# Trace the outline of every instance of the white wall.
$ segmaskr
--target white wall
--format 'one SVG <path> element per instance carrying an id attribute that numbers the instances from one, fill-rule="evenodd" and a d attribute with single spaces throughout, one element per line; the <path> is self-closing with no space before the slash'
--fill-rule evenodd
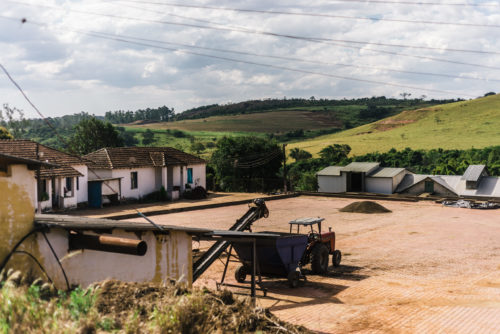
<path id="1" fill-rule="evenodd" d="M 88 180 L 93 180 L 105 178 L 111 178 L 112 176 L 112 170 L 110 169 L 89 169 L 88 172 Z"/>
<path id="2" fill-rule="evenodd" d="M 27 165 L 19 164 L 15 164 L 13 165 L 9 165 L 9 176 L 0 176 L 24 189 L 29 196 L 32 205 L 36 208 L 37 204 L 37 188 L 36 183 L 35 172 L 28 170 Z M 6 195 L 7 194 L 2 194 L 2 197 Z"/>
<path id="3" fill-rule="evenodd" d="M 342 172 L 340 176 L 331 176 L 319 175 L 317 176 L 318 180 L 318 191 L 320 192 L 337 193 L 346 192 L 346 174 Z"/>
<path id="4" fill-rule="evenodd" d="M 130 255 L 90 250 L 83 250 L 73 251 L 71 256 L 68 256 L 68 232 L 62 229 L 52 228 L 47 236 L 61 262 L 69 281 L 70 285 L 78 285 L 85 287 L 95 282 L 111 278 L 132 282 L 154 282 L 159 283 L 171 279 L 183 282 L 190 286 L 192 282 L 192 237 L 186 233 L 181 231 L 172 231 L 167 235 L 155 235 L 152 231 L 142 232 L 141 239 L 147 243 L 147 253 L 143 256 Z M 39 259 L 58 289 L 67 289 L 64 277 L 47 243 L 41 234 L 37 234 L 37 240 Z M 136 233 L 121 230 L 113 230 L 112 236 L 121 237 L 138 240 Z M 95 234 L 87 230 L 84 234 Z"/>
<path id="5" fill-rule="evenodd" d="M 88 202 L 88 167 L 85 165 L 73 165 L 70 167 L 72 167 L 83 175 L 78 177 L 79 181 L 79 188 L 76 192 L 77 198 L 77 203 L 84 203 Z M 75 185 L 75 190 L 76 188 L 76 183 Z"/>
<path id="6" fill-rule="evenodd" d="M 190 184 L 193 189 L 197 186 L 201 186 L 206 189 L 206 165 L 204 164 L 194 164 L 192 165 L 188 165 L 187 168 L 191 168 L 193 169 L 193 183 Z M 187 169 L 185 171 L 185 183 L 187 183 Z"/>
<path id="7" fill-rule="evenodd" d="M 144 196 L 157 190 L 155 182 L 155 169 L 151 167 L 147 168 L 125 169 L 112 169 L 112 178 L 121 177 L 121 185 L 122 197 L 127 198 L 133 198 L 138 199 Z M 138 172 L 138 178 L 137 176 L 138 183 L 138 187 L 135 189 L 131 189 L 131 172 Z"/>
<path id="8" fill-rule="evenodd" d="M 391 177 L 366 177 L 365 180 L 365 190 L 366 192 L 382 194 L 392 194 L 393 192 L 393 178 Z"/>
<path id="9" fill-rule="evenodd" d="M 120 195 L 120 185 L 121 179 L 118 179 L 114 180 L 108 180 L 103 182 L 102 185 L 102 195 L 111 195 L 116 194 Z"/>

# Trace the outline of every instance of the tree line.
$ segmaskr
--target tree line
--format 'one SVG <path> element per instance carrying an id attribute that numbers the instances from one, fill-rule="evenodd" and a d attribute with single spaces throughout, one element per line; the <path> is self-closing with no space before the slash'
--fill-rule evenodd
<path id="1" fill-rule="evenodd" d="M 454 99 L 438 100 L 433 99 L 424 101 L 424 96 L 412 99 L 406 99 L 386 98 L 385 96 L 365 98 L 349 99 L 316 99 L 313 95 L 310 99 L 298 98 L 268 99 L 256 100 L 252 100 L 236 103 L 231 103 L 223 105 L 215 104 L 190 109 L 176 115 L 174 119 L 178 120 L 206 118 L 204 117 L 231 115 L 261 112 L 279 108 L 312 107 L 345 106 L 351 105 L 372 106 L 367 115 L 373 116 L 374 107 L 381 107 L 378 112 L 384 113 L 384 106 L 387 107 L 397 105 L 403 107 L 410 107 L 423 104 L 430 105 L 434 105 L 454 102 L 459 101 Z"/>
<path id="2" fill-rule="evenodd" d="M 121 110 L 115 111 L 108 111 L 105 113 L 104 120 L 108 121 L 114 124 L 122 124 L 131 123 L 137 121 L 145 121 L 164 122 L 168 122 L 174 120 L 175 113 L 174 108 L 169 108 L 166 106 L 162 106 L 157 108 L 151 108 L 141 109 L 134 111 L 125 111 Z"/>

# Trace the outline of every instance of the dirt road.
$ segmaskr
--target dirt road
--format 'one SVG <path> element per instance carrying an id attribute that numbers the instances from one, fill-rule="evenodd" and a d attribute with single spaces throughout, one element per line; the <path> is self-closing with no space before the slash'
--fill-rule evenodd
<path id="1" fill-rule="evenodd" d="M 311 197 L 300 197 L 269 202 L 270 217 L 255 222 L 253 231 L 288 231 L 288 221 L 299 217 L 318 216 L 326 218 L 325 230 L 331 225 L 337 234 L 338 247 L 343 253 L 342 265 L 325 276 L 308 275 L 308 283 L 295 289 L 289 289 L 285 279 L 265 279 L 263 285 L 269 289 L 268 298 L 260 298 L 257 303 L 266 307 L 283 320 L 302 325 L 319 332 L 340 333 L 500 333 L 500 211 L 447 208 L 437 204 L 425 202 L 418 203 L 377 201 L 394 212 L 382 214 L 341 213 L 337 210 L 354 201 L 350 199 Z M 158 223 L 226 229 L 246 211 L 246 206 L 236 206 L 160 216 L 155 216 L 154 221 Z M 195 284 L 215 287 L 215 281 L 220 279 L 223 265 L 217 261 Z M 234 282 L 233 275 L 236 263 L 230 265 L 229 280 Z"/>

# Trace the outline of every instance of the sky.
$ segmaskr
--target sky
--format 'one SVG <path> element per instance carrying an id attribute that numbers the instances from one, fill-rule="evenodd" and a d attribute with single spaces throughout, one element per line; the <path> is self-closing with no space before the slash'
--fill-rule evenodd
<path id="1" fill-rule="evenodd" d="M 457 0 L 453 2 L 437 0 L 414 1 L 382 0 L 368 1 L 358 0 L 296 1 L 248 1 L 104 0 L 1 0 L 0 5 L 0 62 L 41 112 L 48 117 L 85 112 L 101 116 L 107 111 L 153 108 L 165 105 L 177 112 L 204 105 L 234 103 L 252 99 L 310 97 L 335 99 L 380 96 L 400 98 L 404 92 L 416 98 L 472 98 L 500 90 L 500 2 L 491 1 Z M 0 71 L 0 103 L 23 110 L 26 118 L 39 117 L 4 73 Z"/>

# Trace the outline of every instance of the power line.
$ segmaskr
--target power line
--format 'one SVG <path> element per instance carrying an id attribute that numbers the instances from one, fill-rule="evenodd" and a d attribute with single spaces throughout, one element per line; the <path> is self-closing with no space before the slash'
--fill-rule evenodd
<path id="1" fill-rule="evenodd" d="M 41 5 L 33 5 L 40 7 L 73 12 L 117 19 L 121 19 L 170 25 L 182 26 L 199 29 L 206 29 L 233 32 L 239 32 L 251 34 L 255 34 L 297 40 L 301 40 L 309 42 L 331 45 L 360 50 L 392 55 L 442 62 L 484 68 L 489 69 L 500 70 L 500 67 L 491 66 L 480 64 L 476 64 L 465 62 L 432 57 L 407 54 L 383 50 L 380 50 L 357 46 L 333 43 L 336 40 L 324 38 L 307 37 L 269 32 L 257 30 L 253 30 L 244 28 L 232 28 L 207 26 L 192 24 L 167 21 L 121 16 L 110 14 L 97 13 L 77 10 L 67 10 L 57 7 Z M 5 0 L 10 2 L 19 3 L 23 5 L 29 5 L 24 3 L 10 0 Z"/>
<path id="2" fill-rule="evenodd" d="M 377 4 L 400 5 L 416 5 L 423 6 L 427 5 L 434 6 L 442 6 L 463 7 L 491 7 L 498 8 L 500 5 L 495 3 L 450 3 L 428 2 L 401 1 L 370 0 L 333 0 L 332 3 L 360 3 L 368 5 Z"/>
<path id="3" fill-rule="evenodd" d="M 329 41 L 344 43 L 367 45 L 402 48 L 419 49 L 440 51 L 453 52 L 465 53 L 484 54 L 493 54 L 500 55 L 500 51 L 492 51 L 476 50 L 468 49 L 446 48 L 423 46 L 404 44 L 393 44 L 378 42 L 357 41 L 353 40 L 336 39 L 328 38 L 330 39 L 325 39 L 310 37 L 310 39 Z M 119 6 L 137 9 L 153 13 L 166 15 L 183 19 L 191 20 L 193 21 L 223 26 L 235 29 L 241 29 L 250 30 L 246 27 L 230 25 L 192 17 L 188 16 L 175 14 L 171 13 L 166 13 L 162 11 L 152 10 L 140 7 L 120 4 L 122 5 Z M 117 0 L 112 2 L 128 1 L 126 0 Z"/>
<path id="4" fill-rule="evenodd" d="M 217 48 L 205 47 L 180 43 L 157 40 L 137 37 L 126 35 L 119 35 L 92 31 L 92 33 L 100 34 L 104 36 L 119 37 L 135 40 L 178 46 L 196 49 L 220 52 L 229 53 L 275 59 L 300 62 L 323 65 L 369 69 L 372 69 L 398 73 L 433 76 L 443 77 L 457 79 L 484 81 L 500 82 L 500 79 L 490 79 L 467 76 L 460 76 L 428 72 L 424 72 L 401 70 L 387 68 L 383 67 L 364 65 L 356 65 L 340 63 L 335 63 L 312 60 L 290 57 L 260 54 L 244 51 L 240 51 Z"/>
<path id="5" fill-rule="evenodd" d="M 207 29 L 223 31 L 235 32 L 235 31 L 244 33 L 257 34 L 291 39 L 338 46 L 372 52 L 386 54 L 408 57 L 419 59 L 435 61 L 484 68 L 489 69 L 500 70 L 500 67 L 491 66 L 480 64 L 476 64 L 426 56 L 413 55 L 395 52 L 348 45 L 343 44 L 329 43 L 326 41 L 332 41 L 332 39 L 297 36 L 254 30 L 207 26 L 203 26 L 191 24 L 157 20 L 129 17 L 107 14 L 97 13 L 75 10 L 68 10 L 71 11 L 91 15 L 122 19 L 171 25 L 183 26 L 200 29 Z M 66 10 L 61 8 L 42 5 L 33 5 L 36 6 L 58 10 Z M 10 2 L 19 3 L 23 5 L 29 5 L 21 2 L 6 0 Z"/>
<path id="6" fill-rule="evenodd" d="M 327 77 L 347 80 L 394 87 L 418 90 L 418 91 L 422 91 L 438 93 L 450 95 L 462 95 L 470 97 L 475 97 L 475 95 L 464 93 L 460 94 L 448 91 L 435 89 L 425 88 L 394 83 L 350 77 L 301 69 L 291 68 L 283 66 L 268 64 L 245 60 L 213 55 L 206 54 L 174 48 L 165 47 L 146 43 L 131 41 L 123 38 L 102 36 L 102 35 L 89 32 L 75 31 L 74 32 L 98 38 L 136 45 L 150 47 L 174 52 L 178 52 L 188 54 L 204 57 L 226 61 L 252 65 L 263 67 L 289 71 L 307 74 L 317 75 Z"/>
<path id="7" fill-rule="evenodd" d="M 119 1 L 166 6 L 173 7 L 189 8 L 204 9 L 235 12 L 252 13 L 277 15 L 300 16 L 317 17 L 356 20 L 375 21 L 384 21 L 398 23 L 427 24 L 472 27 L 500 28 L 500 24 L 488 24 L 470 23 L 448 22 L 437 21 L 417 20 L 393 19 L 385 18 L 352 16 L 305 12 L 292 12 L 272 10 L 245 9 L 241 8 L 198 5 L 194 5 L 174 3 L 168 3 L 148 1 L 128 0 L 119 0 Z"/>

